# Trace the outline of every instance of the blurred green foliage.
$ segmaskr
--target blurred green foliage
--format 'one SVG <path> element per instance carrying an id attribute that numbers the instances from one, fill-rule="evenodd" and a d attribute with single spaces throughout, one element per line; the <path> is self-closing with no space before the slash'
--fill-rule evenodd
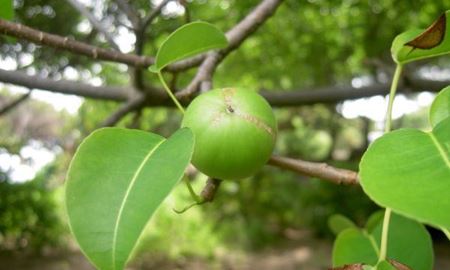
<path id="1" fill-rule="evenodd" d="M 53 174 L 55 170 L 54 166 L 49 166 L 44 169 L 31 181 L 23 183 L 11 183 L 6 174 L 1 172 L 0 179 L 0 250 L 4 251 L 23 250 L 29 250 L 37 252 L 41 251 L 47 247 L 57 247 L 62 245 L 62 236 L 66 231 L 61 221 L 61 218 L 58 212 L 58 206 L 54 196 L 54 192 L 47 186 L 47 179 Z"/>

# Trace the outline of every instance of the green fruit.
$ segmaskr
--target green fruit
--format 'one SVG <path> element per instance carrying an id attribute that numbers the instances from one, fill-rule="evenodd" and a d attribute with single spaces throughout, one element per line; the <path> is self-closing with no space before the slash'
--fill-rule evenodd
<path id="1" fill-rule="evenodd" d="M 195 98 L 186 110 L 182 125 L 191 129 L 195 136 L 195 145 L 192 163 L 202 172 L 211 177 L 221 179 L 241 179 L 252 175 L 267 162 L 274 148 L 277 130 L 276 119 L 270 106 L 264 98 L 255 92 L 247 89 L 237 88 L 214 89 Z"/>

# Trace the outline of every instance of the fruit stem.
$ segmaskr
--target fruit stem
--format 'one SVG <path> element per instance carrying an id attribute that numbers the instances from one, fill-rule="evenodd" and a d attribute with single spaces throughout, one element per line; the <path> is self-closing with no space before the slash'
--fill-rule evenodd
<path id="1" fill-rule="evenodd" d="M 185 111 L 183 107 L 179 102 L 168 86 L 164 79 L 164 78 L 161 72 L 158 72 L 158 77 L 163 86 L 163 87 L 167 93 L 173 101 L 180 111 L 181 111 L 184 115 Z"/>
<path id="2" fill-rule="evenodd" d="M 189 177 L 184 176 L 184 181 L 188 189 L 191 196 L 196 203 L 198 203 L 202 202 L 202 201 L 201 197 L 196 194 L 191 184 L 189 179 L 187 178 Z"/>
<path id="3" fill-rule="evenodd" d="M 400 77 L 402 70 L 402 66 L 401 64 L 397 64 L 392 82 L 390 90 L 388 106 L 386 114 L 385 127 L 384 133 L 385 132 L 386 133 L 390 131 L 391 130 L 392 122 L 392 114 L 393 104 L 398 85 Z"/>
<path id="4" fill-rule="evenodd" d="M 387 242 L 388 238 L 389 224 L 391 215 L 391 211 L 392 212 L 390 208 L 386 208 L 384 216 L 382 228 L 381 245 L 378 262 L 384 261 L 386 259 L 387 251 Z"/>
<path id="5" fill-rule="evenodd" d="M 194 200 L 195 202 L 187 206 L 180 210 L 173 209 L 173 211 L 177 213 L 177 214 L 181 214 L 185 212 L 194 206 L 199 205 L 201 205 L 208 202 L 196 194 L 188 178 L 189 177 L 184 176 L 183 179 L 188 189 L 191 196 Z"/>
<path id="6" fill-rule="evenodd" d="M 397 64 L 391 86 L 390 90 L 388 106 L 386 114 L 386 117 L 384 133 L 390 132 L 392 125 L 392 114 L 393 104 L 398 85 L 400 77 L 402 70 L 402 64 Z M 380 262 L 386 259 L 387 251 L 387 247 L 389 227 L 390 219 L 392 211 L 390 208 L 386 208 L 383 221 L 380 248 L 379 262 Z"/>

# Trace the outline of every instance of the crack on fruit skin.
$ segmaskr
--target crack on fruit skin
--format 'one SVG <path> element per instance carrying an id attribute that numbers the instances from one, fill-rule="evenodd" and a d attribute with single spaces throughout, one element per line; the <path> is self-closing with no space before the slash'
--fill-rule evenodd
<path id="1" fill-rule="evenodd" d="M 275 135 L 272 128 L 265 123 L 263 122 L 259 119 L 251 115 L 245 114 L 238 112 L 236 112 L 236 114 L 239 118 L 240 117 L 248 122 L 252 123 L 253 124 L 258 128 L 265 130 L 273 139 L 275 139 Z"/>
<path id="2" fill-rule="evenodd" d="M 275 140 L 275 134 L 273 129 L 265 123 L 259 119 L 253 116 L 248 114 L 242 113 L 236 108 L 236 110 L 233 106 L 232 97 L 236 93 L 236 89 L 234 88 L 224 88 L 222 91 L 222 96 L 223 96 L 226 107 L 226 111 L 231 114 L 234 114 L 244 120 L 255 125 L 256 127 L 265 131 Z M 214 116 L 213 121 L 213 123 L 217 123 L 222 118 L 223 114 L 224 113 L 218 113 L 218 115 Z"/>

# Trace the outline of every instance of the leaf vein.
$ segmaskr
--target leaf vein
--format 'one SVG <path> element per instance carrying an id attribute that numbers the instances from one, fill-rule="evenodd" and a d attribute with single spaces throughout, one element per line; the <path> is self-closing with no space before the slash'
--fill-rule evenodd
<path id="1" fill-rule="evenodd" d="M 134 174 L 126 191 L 121 206 L 120 206 L 116 222 L 113 233 L 112 253 L 112 257 L 113 269 L 117 268 L 116 267 L 116 250 L 117 242 L 118 230 L 121 219 L 122 218 L 123 210 L 125 207 L 127 200 L 128 197 L 134 185 L 134 184 L 142 170 L 144 166 L 148 160 L 156 150 L 165 140 L 161 140 L 160 142 L 153 147 L 145 157 Z"/>
<path id="2" fill-rule="evenodd" d="M 449 169 L 450 167 L 450 161 L 444 149 L 441 145 L 440 143 L 434 135 L 433 133 L 428 133 L 431 138 L 432 141 L 435 146 L 438 150 L 442 158 L 446 164 Z"/>

